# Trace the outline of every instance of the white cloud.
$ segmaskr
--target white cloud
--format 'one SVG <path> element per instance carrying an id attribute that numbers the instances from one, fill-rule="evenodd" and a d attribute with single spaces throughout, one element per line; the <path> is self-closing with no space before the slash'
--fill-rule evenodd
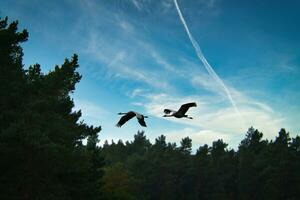
<path id="1" fill-rule="evenodd" d="M 195 87 L 199 87 L 208 91 L 216 93 L 225 97 L 226 95 L 226 94 L 220 84 L 216 83 L 216 82 L 212 77 L 207 74 L 203 73 L 204 74 L 196 73 L 198 75 L 193 75 L 191 79 L 191 84 Z"/>
<path id="2" fill-rule="evenodd" d="M 166 90 L 170 90 L 171 86 L 168 81 L 163 75 L 159 67 L 167 70 L 167 68 L 171 70 L 172 66 L 160 56 L 144 38 L 143 34 L 135 29 L 133 24 L 130 19 L 125 18 L 120 14 L 116 14 L 112 15 L 109 11 L 101 7 L 93 1 L 84 0 L 82 3 L 85 10 L 84 19 L 91 15 L 90 22 L 95 25 L 91 27 L 85 24 L 83 19 L 80 23 L 81 27 L 87 34 L 87 38 L 86 36 L 79 51 L 95 61 L 100 65 L 93 65 L 92 71 L 96 77 L 103 78 L 104 75 L 97 72 L 102 71 L 106 77 L 113 79 L 117 77 L 132 81 L 146 83 L 148 86 Z M 145 59 L 156 59 L 157 65 L 155 69 L 151 66 L 153 63 L 148 64 L 141 61 Z M 134 1 L 136 6 L 141 5 L 143 2 Z M 113 30 L 121 30 L 119 31 L 109 32 Z M 98 21 L 100 17 L 102 20 Z"/>
<path id="3" fill-rule="evenodd" d="M 130 33 L 134 32 L 134 27 L 129 23 L 122 19 L 119 19 L 119 24 L 122 29 L 126 32 L 130 34 Z"/>
<path id="4" fill-rule="evenodd" d="M 109 113 L 108 111 L 96 104 L 90 101 L 86 100 L 81 100 L 75 99 L 74 102 L 75 105 L 74 110 L 79 111 L 77 110 L 81 110 L 82 115 L 81 118 L 85 120 L 88 124 L 95 125 L 99 125 L 99 123 L 103 120 L 104 116 L 108 115 Z"/>
<path id="5" fill-rule="evenodd" d="M 140 97 L 139 102 L 134 102 L 134 105 L 143 106 L 148 113 L 154 116 L 161 118 L 163 108 L 178 109 L 181 104 L 196 101 L 199 107 L 189 110 L 189 114 L 194 117 L 194 120 L 165 118 L 162 120 L 167 120 L 173 123 L 177 123 L 191 126 L 193 130 L 187 129 L 187 133 L 195 134 L 195 140 L 205 140 L 205 138 L 214 138 L 212 135 L 220 136 L 230 138 L 244 133 L 251 125 L 259 129 L 268 137 L 273 137 L 278 131 L 284 119 L 278 115 L 270 106 L 264 103 L 247 96 L 232 85 L 226 84 L 232 95 L 244 119 L 245 123 L 244 125 L 235 112 L 227 98 L 223 88 L 218 84 L 205 72 L 197 61 L 174 55 L 176 65 L 171 64 L 168 60 L 151 41 L 143 36 L 143 30 L 138 29 L 133 26 L 130 20 L 124 20 L 121 16 L 110 17 L 109 11 L 102 9 L 101 16 L 94 11 L 93 18 L 95 26 L 92 28 L 88 27 L 87 30 L 89 34 L 88 41 L 88 45 L 83 48 L 85 53 L 89 55 L 104 67 L 107 72 L 113 78 L 117 77 L 127 79 L 131 81 L 145 83 L 151 88 L 155 88 L 158 93 L 152 93 L 148 90 L 141 87 L 135 89 L 128 95 L 131 97 Z M 196 91 L 205 90 L 210 93 L 200 92 L 195 92 L 194 95 L 182 95 L 173 90 L 172 82 L 179 77 L 187 80 L 181 83 L 188 87 L 193 87 Z M 102 37 L 101 33 L 107 29 L 112 30 L 116 29 L 122 32 Z M 142 1 L 131 0 L 135 7 L 139 10 L 143 9 Z M 207 1 L 207 7 L 216 7 L 216 0 Z M 98 25 L 98 18 L 102 16 L 107 17 Z M 167 8 L 172 7 L 169 0 L 163 5 Z M 157 65 L 150 65 L 144 60 L 151 60 Z M 89 5 L 90 9 L 94 9 L 93 5 Z M 166 73 L 171 76 L 165 77 Z"/>
<path id="6" fill-rule="evenodd" d="M 193 144 L 193 148 L 194 147 L 198 148 L 199 145 L 203 145 L 206 144 L 211 145 L 213 141 L 215 141 L 219 139 L 223 139 L 224 142 L 226 142 L 230 141 L 230 135 L 219 132 L 214 131 L 210 130 L 197 130 L 193 128 L 184 128 L 180 130 L 174 130 L 168 131 L 165 133 L 163 134 L 165 135 L 168 142 L 175 142 L 179 144 L 182 138 L 188 137 L 192 139 Z"/>
<path id="7" fill-rule="evenodd" d="M 175 70 L 175 68 L 160 56 L 157 52 L 153 51 L 151 51 L 151 55 L 158 64 L 162 66 L 167 70 L 175 72 L 178 70 Z"/>
<path id="8" fill-rule="evenodd" d="M 130 95 L 129 93 L 129 97 L 133 98 L 137 96 L 138 96 L 146 90 L 141 88 L 138 88 L 134 89 L 131 93 Z"/>
<path id="9" fill-rule="evenodd" d="M 236 98 L 243 120 L 241 120 L 232 107 L 226 100 L 227 99 L 220 101 L 213 96 L 186 96 L 184 97 L 172 95 L 173 96 L 163 93 L 158 94 L 145 94 L 144 96 L 147 98 L 148 102 L 144 104 L 146 111 L 150 114 L 159 118 L 175 123 L 183 124 L 194 127 L 195 129 L 211 131 L 212 133 L 216 132 L 221 133 L 230 137 L 235 136 L 235 137 L 245 133 L 250 126 L 253 126 L 263 132 L 266 138 L 273 138 L 281 127 L 281 123 L 285 120 L 284 119 L 276 115 L 270 107 L 262 103 L 253 101 L 244 101 L 241 103 Z M 193 120 L 182 118 L 183 119 L 171 118 L 162 118 L 163 113 L 163 109 L 168 108 L 176 110 L 180 107 L 181 104 L 196 101 L 198 106 L 196 108 L 192 108 L 188 111 L 188 115 L 193 117 Z"/>
<path id="10" fill-rule="evenodd" d="M 136 0 L 132 0 L 133 5 L 140 11 L 142 10 L 142 5 L 140 1 Z"/>
<path id="11" fill-rule="evenodd" d="M 151 70 L 146 66 L 140 62 L 138 58 L 140 56 L 137 54 L 142 54 L 146 49 L 138 49 L 141 50 L 137 52 L 138 47 L 138 39 L 132 40 L 132 44 L 121 41 L 118 43 L 115 42 L 115 47 L 110 42 L 98 37 L 97 31 L 90 31 L 90 37 L 89 42 L 84 52 L 99 62 L 104 64 L 107 69 L 109 74 L 122 78 L 128 79 L 134 81 L 138 81 L 143 82 L 153 87 L 164 89 L 170 89 L 171 86 L 169 84 L 163 77 L 160 71 L 155 71 Z"/>

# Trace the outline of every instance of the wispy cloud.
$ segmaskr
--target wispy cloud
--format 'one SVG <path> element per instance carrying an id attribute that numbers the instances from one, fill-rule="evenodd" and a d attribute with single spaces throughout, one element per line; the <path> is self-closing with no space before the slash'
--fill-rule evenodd
<path id="1" fill-rule="evenodd" d="M 75 105 L 74 110 L 76 111 L 81 110 L 82 114 L 82 119 L 84 119 L 86 123 L 93 125 L 99 125 L 99 123 L 103 120 L 103 116 L 105 116 L 109 114 L 109 112 L 102 107 L 98 105 L 93 102 L 87 100 L 83 100 L 75 99 Z"/>
<path id="2" fill-rule="evenodd" d="M 204 130 L 221 133 L 230 137 L 243 134 L 250 126 L 254 126 L 265 133 L 265 137 L 269 138 L 274 136 L 280 128 L 284 118 L 277 115 L 268 105 L 252 100 L 248 99 L 245 97 L 240 98 L 241 100 L 237 99 L 240 111 L 245 121 L 245 125 L 241 123 L 239 118 L 234 111 L 228 102 L 226 104 L 226 99 L 222 100 L 219 99 L 215 96 L 205 96 L 201 95 L 197 96 L 181 96 L 169 95 L 164 93 L 156 94 L 144 94 L 144 96 L 147 100 L 147 102 L 142 104 L 148 113 L 163 120 L 167 120 L 173 123 L 185 124 L 194 127 L 193 129 Z M 188 111 L 190 116 L 193 116 L 194 120 L 185 119 L 167 118 L 163 118 L 163 109 L 168 108 L 175 110 L 179 108 L 181 104 L 196 101 L 199 107 L 193 108 Z"/>
<path id="3" fill-rule="evenodd" d="M 134 32 L 135 31 L 133 26 L 124 20 L 123 19 L 119 19 L 119 24 L 122 29 L 127 33 L 129 34 Z"/>
<path id="4" fill-rule="evenodd" d="M 174 62 L 170 62 L 168 58 L 164 56 L 160 49 L 147 38 L 143 36 L 143 30 L 137 28 L 135 24 L 128 19 L 124 19 L 120 16 L 116 15 L 107 19 L 109 21 L 102 20 L 101 24 L 97 24 L 97 11 L 90 11 L 93 15 L 95 27 L 87 27 L 88 35 L 87 39 L 88 43 L 84 48 L 84 52 L 99 63 L 99 67 L 105 67 L 106 71 L 114 78 L 116 77 L 147 84 L 149 88 L 139 86 L 126 94 L 133 99 L 135 106 L 143 107 L 147 113 L 170 123 L 181 124 L 190 127 L 182 130 L 186 136 L 191 135 L 195 142 L 205 143 L 218 138 L 229 139 L 241 136 L 250 126 L 254 126 L 264 132 L 266 137 L 273 137 L 279 129 L 284 118 L 276 114 L 270 106 L 263 102 L 253 99 L 224 80 L 228 86 L 228 88 L 236 102 L 241 114 L 245 121 L 246 125 L 243 125 L 226 99 L 226 94 L 220 84 L 217 84 L 205 71 L 200 69 L 199 62 L 183 55 L 177 55 L 173 53 L 172 58 Z M 195 101 L 199 104 L 197 108 L 193 108 L 189 111 L 190 115 L 194 117 L 194 120 L 182 119 L 162 118 L 162 112 L 164 108 L 178 109 L 182 103 Z M 181 77 L 181 83 L 188 87 L 196 89 L 195 95 L 187 94 L 183 95 L 173 89 L 172 81 L 176 80 Z M 101 36 L 104 29 L 109 31 L 117 29 L 121 33 L 110 33 L 115 37 Z M 142 1 L 131 1 L 138 10 L 143 10 Z M 170 131 L 170 139 L 182 138 L 181 134 Z M 217 2 L 213 0 L 206 3 L 206 7 L 215 7 Z M 102 16 L 112 16 L 100 7 Z M 166 9 L 171 6 L 169 1 L 164 1 Z M 90 5 L 88 9 L 98 9 L 96 6 Z M 153 93 L 152 88 L 156 88 L 159 92 Z"/>
<path id="5" fill-rule="evenodd" d="M 20 20 L 22 26 L 25 24 L 34 37 L 24 46 L 25 50 L 34 43 L 31 52 L 40 51 L 35 56 L 47 55 L 47 59 L 40 64 L 51 66 L 61 62 L 63 57 L 69 56 L 72 51 L 80 55 L 80 69 L 85 73 L 84 77 L 92 77 L 96 79 L 83 79 L 81 84 L 92 84 L 95 88 L 103 90 L 125 100 L 121 107 L 142 110 L 153 116 L 155 121 L 162 124 L 152 124 L 149 132 L 156 128 L 155 134 L 159 135 L 160 131 L 173 141 L 177 141 L 186 136 L 191 136 L 195 143 L 209 143 L 213 140 L 219 138 L 230 141 L 242 136 L 250 125 L 263 131 L 266 137 L 273 138 L 281 127 L 291 128 L 295 132 L 299 130 L 299 126 L 297 122 L 299 107 L 297 103 L 299 96 L 298 87 L 299 83 L 299 55 L 297 51 L 285 49 L 281 51 L 265 43 L 266 36 L 250 33 L 251 37 L 245 44 L 253 43 L 258 44 L 250 47 L 246 51 L 227 61 L 222 60 L 223 55 L 214 54 L 209 56 L 221 65 L 216 70 L 223 79 L 234 99 L 247 125 L 242 125 L 228 102 L 225 91 L 208 74 L 192 52 L 192 46 L 187 42 L 179 25 L 173 0 L 114 0 L 110 1 L 82 0 L 77 4 L 70 0 L 64 0 L 64 6 L 46 0 L 40 8 L 36 8 L 37 1 L 7 1 L 4 12 Z M 191 27 L 198 39 L 212 39 L 208 35 L 212 33 L 217 35 L 222 40 L 230 38 L 225 35 L 230 33 L 220 34 L 214 30 L 222 30 L 222 25 L 219 20 L 215 20 L 223 8 L 218 5 L 223 0 L 201 0 L 197 1 L 180 1 L 183 10 Z M 101 124 L 111 134 L 101 136 L 109 138 L 129 138 L 140 126 L 132 122 L 131 132 L 124 136 L 124 132 L 117 132 L 114 128 L 116 117 L 93 101 L 74 98 L 76 109 L 81 109 L 85 120 L 94 125 Z M 195 120 L 168 118 L 162 118 L 164 108 L 178 109 L 182 103 L 197 101 L 198 107 L 189 109 L 189 113 Z M 243 45 L 235 44 L 236 48 L 244 51 Z M 102 102 L 105 106 L 111 103 L 110 99 Z M 287 127 L 286 117 L 290 119 L 290 127 Z M 100 87 L 100 82 L 112 87 Z M 35 14 L 29 13 L 31 9 L 38 10 Z M 30 61 L 36 62 L 32 52 Z M 221 73 L 224 69 L 228 70 L 226 75 Z M 230 18 L 224 18 L 221 23 L 226 22 Z M 69 10 L 65 12 L 66 4 Z M 212 28 L 220 25 L 219 29 Z M 217 23 L 210 27 L 210 23 Z M 56 9 L 43 9 L 44 7 Z M 53 49 L 58 51 L 53 54 Z M 258 55 L 258 59 L 252 59 Z M 80 87 L 76 91 L 80 93 Z M 48 30 L 49 24 L 52 28 Z M 291 44 L 287 42 L 286 47 Z M 118 98 L 113 101 L 118 102 Z"/>
<path id="6" fill-rule="evenodd" d="M 139 88 L 137 88 L 133 90 L 128 96 L 131 96 L 129 97 L 133 98 L 137 96 L 139 96 L 139 94 L 143 94 L 141 93 L 145 92 L 145 89 Z"/>
<path id="7" fill-rule="evenodd" d="M 142 10 L 142 6 L 141 1 L 136 0 L 132 0 L 133 5 L 140 11 Z"/>
<path id="8" fill-rule="evenodd" d="M 199 130 L 192 128 L 182 128 L 184 129 L 176 130 L 172 130 L 164 133 L 166 137 L 167 141 L 179 143 L 180 142 L 182 138 L 188 137 L 192 139 L 193 144 L 194 145 L 192 146 L 197 148 L 201 145 L 208 144 L 212 144 L 212 142 L 222 138 L 224 141 L 225 142 L 230 142 L 231 138 L 230 139 L 230 135 L 219 132 L 214 131 L 210 130 Z"/>
<path id="9" fill-rule="evenodd" d="M 215 93 L 220 95 L 226 97 L 226 94 L 220 85 L 215 82 L 208 74 L 204 73 L 198 73 L 196 72 L 191 78 L 190 80 L 193 87 L 205 89 L 207 91 Z"/>
<path id="10" fill-rule="evenodd" d="M 163 77 L 159 71 L 152 70 L 148 69 L 151 67 L 146 66 L 138 60 L 139 54 L 147 53 L 145 49 L 138 49 L 140 48 L 135 40 L 132 40 L 128 42 L 120 41 L 120 43 L 115 43 L 115 46 L 101 38 L 98 37 L 98 30 L 91 31 L 89 42 L 84 52 L 89 55 L 94 59 L 105 66 L 109 73 L 120 78 L 128 79 L 134 81 L 138 81 L 143 82 L 149 85 L 149 86 L 164 89 L 170 89 L 171 86 L 169 84 Z M 138 52 L 135 50 L 137 49 L 141 50 Z M 132 44 L 129 43 L 132 42 Z"/>
<path id="11" fill-rule="evenodd" d="M 85 15 L 93 15 L 89 20 L 95 25 L 91 27 L 82 22 L 80 23 L 87 34 L 85 41 L 82 45 L 81 52 L 98 62 L 99 65 L 93 67 L 93 71 L 97 76 L 97 67 L 102 72 L 104 67 L 106 72 L 113 79 L 116 77 L 126 79 L 130 81 L 144 83 L 151 87 L 153 87 L 164 90 L 172 90 L 172 87 L 166 77 L 161 73 L 161 69 L 166 70 L 175 70 L 155 49 L 142 34 L 140 28 L 137 32 L 134 23 L 129 22 L 131 21 L 120 14 L 112 15 L 110 11 L 98 6 L 95 1 L 82 0 Z M 143 2 L 136 1 L 132 1 L 137 8 L 141 8 Z M 143 60 L 150 60 L 151 62 L 147 63 Z M 119 32 L 110 32 L 117 29 Z M 98 18 L 104 19 L 99 22 Z"/>

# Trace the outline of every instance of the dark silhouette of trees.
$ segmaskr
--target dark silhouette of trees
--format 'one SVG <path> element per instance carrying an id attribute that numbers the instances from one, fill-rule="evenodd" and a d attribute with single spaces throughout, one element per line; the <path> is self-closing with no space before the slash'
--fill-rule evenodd
<path id="1" fill-rule="evenodd" d="M 0 20 L 0 85 L 2 94 L 0 96 L 0 171 L 0 199 L 98 199 L 100 190 L 98 183 L 102 174 L 101 169 L 103 162 L 100 156 L 99 149 L 96 145 L 97 141 L 97 133 L 101 130 L 100 127 L 87 126 L 84 122 L 79 122 L 81 111 L 73 111 L 74 104 L 69 94 L 74 91 L 76 82 L 77 84 L 81 77 L 76 70 L 78 66 L 78 59 L 76 54 L 70 59 L 66 59 L 62 66 L 55 66 L 55 69 L 47 74 L 43 74 L 39 64 L 32 65 L 26 71 L 23 67 L 22 60 L 23 53 L 20 43 L 26 41 L 28 37 L 27 30 L 18 33 L 16 21 L 8 25 L 7 18 Z M 84 138 L 89 138 L 86 146 L 81 143 Z"/>
<path id="2" fill-rule="evenodd" d="M 294 138 L 290 138 L 288 133 L 282 128 L 274 141 L 263 140 L 263 134 L 252 127 L 247 132 L 245 138 L 241 142 L 237 151 L 227 148 L 228 145 L 221 140 L 213 142 L 211 148 L 207 145 L 200 146 L 196 153 L 192 155 L 191 148 L 191 138 L 183 138 L 178 147 L 174 144 L 166 142 L 166 137 L 162 135 L 155 139 L 155 143 L 151 144 L 144 134 L 144 132 L 138 132 L 134 137 L 133 142 L 120 143 L 119 147 L 114 143 L 105 145 L 101 151 L 104 158 L 112 162 L 107 163 L 110 174 L 112 169 L 116 170 L 113 176 L 115 182 L 123 181 L 127 192 L 117 192 L 117 187 L 110 187 L 115 189 L 115 193 L 120 195 L 122 193 L 122 198 L 135 199 L 298 199 L 299 194 L 300 176 L 299 168 L 300 164 L 299 135 Z M 110 178 L 107 173 L 106 180 L 111 184 Z M 116 174 L 119 174 L 120 178 L 116 178 Z M 114 161 L 110 160 L 115 157 Z M 122 158 L 118 157 L 122 154 Z"/>
<path id="3" fill-rule="evenodd" d="M 66 59 L 61 66 L 57 66 L 47 74 L 42 74 L 40 64 L 31 65 L 28 69 L 24 69 L 22 62 L 23 53 L 20 44 L 28 39 L 28 31 L 17 32 L 17 22 L 8 24 L 6 19 L 0 19 L 0 87 L 1 91 L 0 104 L 0 199 L 90 199 L 121 200 L 194 199 L 214 200 L 235 199 L 250 200 L 261 199 L 295 200 L 300 198 L 300 136 L 292 138 L 285 129 L 281 129 L 274 141 L 263 140 L 263 134 L 253 127 L 249 128 L 237 150 L 229 149 L 227 144 L 221 139 L 213 142 L 211 146 L 206 144 L 199 147 L 194 154 L 192 150 L 192 140 L 188 137 L 183 138 L 178 146 L 174 143 L 167 142 L 166 137 L 162 135 L 155 139 L 154 144 L 149 141 L 143 131 L 139 131 L 134 136 L 133 141 L 104 142 L 102 147 L 97 145 L 99 141 L 97 135 L 101 131 L 101 127 L 88 126 L 83 121 L 79 121 L 82 111 L 73 111 L 74 103 L 70 96 L 81 77 L 76 70 L 78 66 L 78 58 L 76 54 L 70 59 Z M 83 139 L 87 141 L 84 145 Z"/>
<path id="4" fill-rule="evenodd" d="M 238 159 L 239 159 L 238 166 L 239 173 L 238 178 L 239 186 L 238 184 L 239 190 L 239 194 L 240 198 L 245 199 L 255 199 L 259 198 L 262 194 L 264 190 L 261 186 L 263 177 L 260 177 L 259 174 L 263 169 L 263 165 L 256 158 L 263 153 L 267 146 L 268 142 L 264 140 L 262 140 L 263 134 L 257 130 L 252 127 L 248 129 L 246 134 L 246 138 L 242 140 L 239 146 Z"/>

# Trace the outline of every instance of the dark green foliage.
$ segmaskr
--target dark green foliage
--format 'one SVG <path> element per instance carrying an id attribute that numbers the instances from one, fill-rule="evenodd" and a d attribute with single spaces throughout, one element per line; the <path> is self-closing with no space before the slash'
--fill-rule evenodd
<path id="1" fill-rule="evenodd" d="M 78 58 L 75 54 L 71 60 L 66 59 L 63 65 L 54 67 L 56 68 L 47 74 L 43 74 L 38 64 L 30 66 L 28 70 L 23 70 L 22 58 L 23 54 L 20 43 L 26 41 L 28 37 L 27 31 L 17 32 L 17 21 L 8 25 L 7 18 L 0 20 L 0 85 L 2 94 L 0 98 L 0 171 L 0 199 L 99 199 L 99 181 L 102 174 L 101 168 L 103 164 L 99 151 L 99 147 L 96 146 L 97 134 L 101 129 L 97 127 L 88 126 L 82 122 L 78 122 L 81 115 L 81 111 L 73 111 L 74 104 L 69 95 L 75 88 L 81 77 L 76 71 Z M 88 138 L 87 147 L 82 144 L 83 138 Z"/>
<path id="2" fill-rule="evenodd" d="M 284 129 L 280 130 L 279 135 L 273 143 L 262 139 L 263 134 L 252 127 L 247 131 L 245 139 L 241 141 L 238 151 L 231 150 L 227 148 L 227 144 L 220 140 L 213 142 L 211 147 L 204 145 L 200 147 L 194 155 L 191 152 L 191 139 L 187 137 L 182 139 L 178 148 L 175 144 L 166 143 L 166 137 L 162 135 L 156 139 L 154 144 L 149 143 L 143 132 L 139 132 L 134 136 L 134 140 L 125 144 L 118 142 L 119 146 L 113 142 L 110 146 L 107 142 L 101 152 L 107 161 L 105 181 L 105 192 L 107 199 L 221 199 L 298 199 L 300 186 L 300 174 L 299 170 L 300 164 L 299 136 L 291 139 L 288 134 Z"/>
<path id="3" fill-rule="evenodd" d="M 241 199 L 255 199 L 259 198 L 262 194 L 264 190 L 261 184 L 264 178 L 259 176 L 259 172 L 263 171 L 263 166 L 261 162 L 257 158 L 262 154 L 264 150 L 267 146 L 267 141 L 262 140 L 263 134 L 251 127 L 247 132 L 245 139 L 241 141 L 239 148 L 239 161 L 238 165 L 239 175 L 238 180 L 239 186 L 238 184 L 240 194 L 239 195 Z"/>

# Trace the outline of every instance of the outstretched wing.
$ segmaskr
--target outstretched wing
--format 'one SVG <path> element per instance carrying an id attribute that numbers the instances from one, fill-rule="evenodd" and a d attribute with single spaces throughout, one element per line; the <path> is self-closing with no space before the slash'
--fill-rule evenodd
<path id="1" fill-rule="evenodd" d="M 182 114 L 183 115 L 187 112 L 190 107 L 195 107 L 198 105 L 194 102 L 190 103 L 189 103 L 181 105 L 180 110 L 179 108 L 178 113 Z"/>
<path id="2" fill-rule="evenodd" d="M 129 120 L 133 118 L 136 114 L 133 112 L 131 111 L 129 112 L 120 118 L 119 122 L 115 125 L 118 127 L 120 127 L 124 124 Z"/>
<path id="3" fill-rule="evenodd" d="M 164 109 L 164 113 L 167 114 L 173 113 L 177 111 L 175 111 L 170 109 Z"/>
<path id="4" fill-rule="evenodd" d="M 144 127 L 147 127 L 145 121 L 144 120 L 144 116 L 140 116 L 142 117 L 137 118 L 140 125 Z"/>

